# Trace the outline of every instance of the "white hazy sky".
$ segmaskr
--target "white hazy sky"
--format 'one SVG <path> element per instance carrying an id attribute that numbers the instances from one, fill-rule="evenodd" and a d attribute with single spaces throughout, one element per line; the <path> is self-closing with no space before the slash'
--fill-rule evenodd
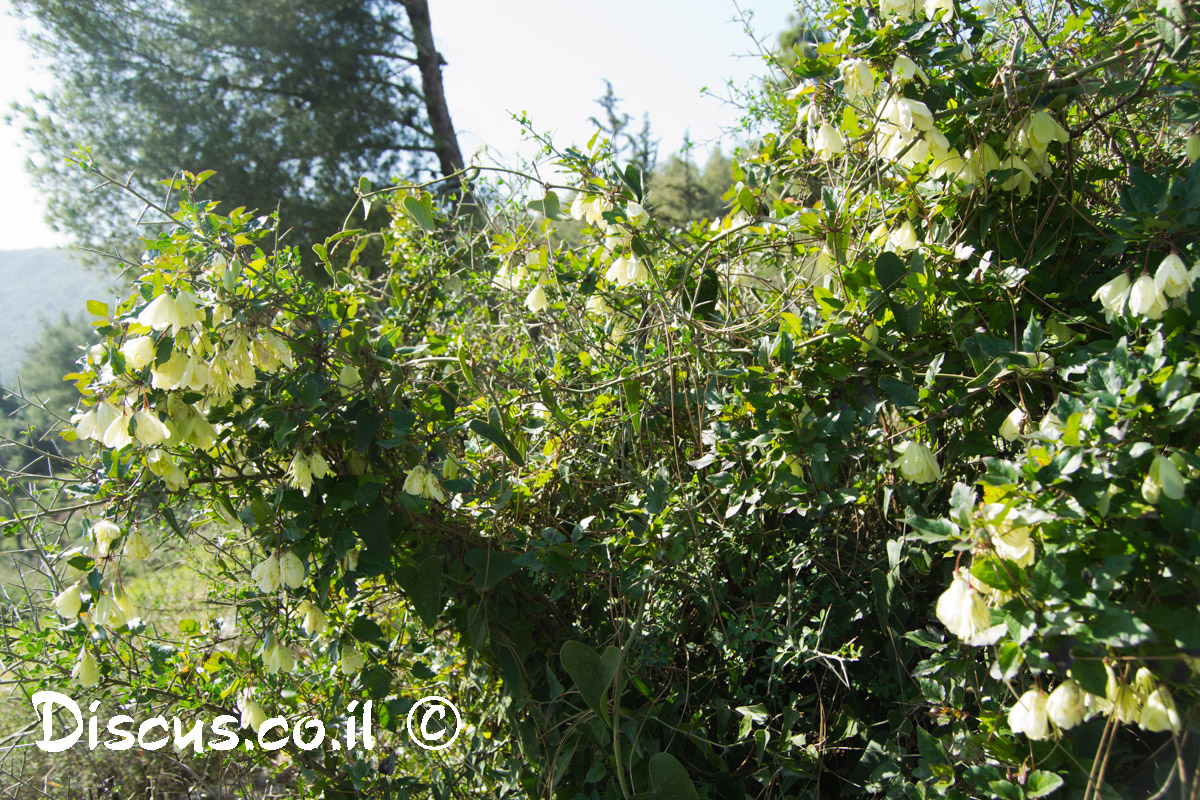
<path id="1" fill-rule="evenodd" d="M 736 124 L 741 112 L 719 98 L 729 98 L 728 82 L 741 86 L 764 71 L 753 39 L 744 32 L 743 17 L 748 16 L 758 39 L 772 45 L 794 6 L 789 0 L 716 0 L 518 0 L 430 0 L 431 19 L 438 46 L 447 62 L 443 71 L 448 103 L 466 158 L 486 143 L 489 161 L 510 165 L 537 150 L 523 141 L 513 114 L 525 111 L 539 131 L 552 133 L 559 146 L 584 145 L 594 131 L 587 118 L 600 115 L 594 100 L 602 95 L 607 77 L 639 128 L 642 112 L 649 112 L 662 159 L 679 148 L 686 130 L 699 146 L 708 147 Z M 65 245 L 43 220 L 44 206 L 25 175 L 23 142 L 14 127 L 0 124 L 0 250 Z M 12 102 L 27 99 L 31 90 L 47 87 L 52 79 L 37 67 L 19 35 L 19 23 L 6 13 L 0 16 L 0 104 L 6 113 Z M 702 95 L 704 88 L 718 97 Z"/>

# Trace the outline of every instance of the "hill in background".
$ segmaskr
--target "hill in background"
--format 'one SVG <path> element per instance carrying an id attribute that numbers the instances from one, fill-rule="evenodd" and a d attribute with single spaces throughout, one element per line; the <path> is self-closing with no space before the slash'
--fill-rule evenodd
<path id="1" fill-rule="evenodd" d="M 64 249 L 0 250 L 0 385 L 15 386 L 19 366 L 27 347 L 37 340 L 46 324 L 58 322 L 63 315 L 73 317 L 86 313 L 85 304 L 88 298 L 111 302 L 117 279 L 98 268 L 84 267 L 76 254 Z"/>

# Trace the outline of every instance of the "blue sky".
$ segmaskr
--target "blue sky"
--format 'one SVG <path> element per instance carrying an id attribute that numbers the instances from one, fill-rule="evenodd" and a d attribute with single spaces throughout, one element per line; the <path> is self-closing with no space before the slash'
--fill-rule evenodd
<path id="1" fill-rule="evenodd" d="M 753 39 L 744 32 L 743 17 L 748 15 L 759 39 L 772 45 L 794 4 L 784 0 L 682 0 L 606 0 L 602 3 L 576 0 L 521 0 L 504 4 L 491 0 L 430 0 L 434 34 L 447 63 L 443 72 L 448 102 L 466 158 L 486 143 L 490 161 L 511 165 L 536 150 L 523 140 L 512 114 L 525 111 L 539 130 L 552 133 L 559 145 L 584 144 L 594 130 L 586 120 L 600 111 L 593 101 L 604 93 L 604 78 L 611 80 L 625 110 L 640 122 L 642 112 L 649 112 L 655 135 L 662 140 L 660 158 L 679 148 L 685 131 L 705 149 L 738 122 L 739 111 L 719 98 L 729 98 L 728 80 L 739 86 L 764 71 Z M 18 249 L 65 244 L 41 219 L 45 207 L 26 179 L 21 138 L 9 126 L 0 126 L 0 249 Z M 50 78 L 37 68 L 18 35 L 18 23 L 5 14 L 0 19 L 0 66 L 6 79 L 0 83 L 0 102 L 4 107 L 49 84 Z M 701 95 L 704 87 L 717 97 Z"/>

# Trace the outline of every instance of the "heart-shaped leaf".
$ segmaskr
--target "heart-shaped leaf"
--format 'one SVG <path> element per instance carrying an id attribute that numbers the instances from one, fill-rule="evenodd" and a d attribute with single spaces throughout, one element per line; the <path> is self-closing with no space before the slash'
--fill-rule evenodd
<path id="1" fill-rule="evenodd" d="M 661 800 L 699 800 L 699 795 L 687 771 L 675 757 L 668 753 L 659 753 L 650 759 L 649 770 L 653 789 Z"/>
<path id="2" fill-rule="evenodd" d="M 475 580 L 475 586 L 480 591 L 491 591 L 503 580 L 520 569 L 520 565 L 515 562 L 515 555 L 496 551 L 486 551 L 482 549 L 475 549 L 468 552 L 464 558 L 465 563 L 476 571 Z"/>
<path id="3" fill-rule="evenodd" d="M 418 565 L 406 565 L 396 568 L 395 575 L 397 583 L 405 593 L 421 621 L 429 628 L 434 628 L 442 607 L 443 564 L 440 557 L 430 556 Z"/>
<path id="4" fill-rule="evenodd" d="M 608 646 L 602 656 L 583 643 L 572 640 L 564 643 L 560 650 L 560 657 L 567 672 L 577 687 L 588 706 L 600 716 L 607 726 L 611 724 L 605 697 L 612 683 L 621 659 L 620 651 L 616 647 Z"/>

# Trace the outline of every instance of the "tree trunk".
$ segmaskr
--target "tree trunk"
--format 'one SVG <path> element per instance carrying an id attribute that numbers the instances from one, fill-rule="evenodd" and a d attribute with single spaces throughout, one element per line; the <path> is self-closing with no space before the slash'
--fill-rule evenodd
<path id="1" fill-rule="evenodd" d="M 401 0 L 407 14 L 417 52 L 416 63 L 420 71 L 427 113 L 433 133 L 434 147 L 439 160 L 442 174 L 447 177 L 463 169 L 464 163 L 444 95 L 441 67 L 445 62 L 434 43 L 427 0 Z"/>

